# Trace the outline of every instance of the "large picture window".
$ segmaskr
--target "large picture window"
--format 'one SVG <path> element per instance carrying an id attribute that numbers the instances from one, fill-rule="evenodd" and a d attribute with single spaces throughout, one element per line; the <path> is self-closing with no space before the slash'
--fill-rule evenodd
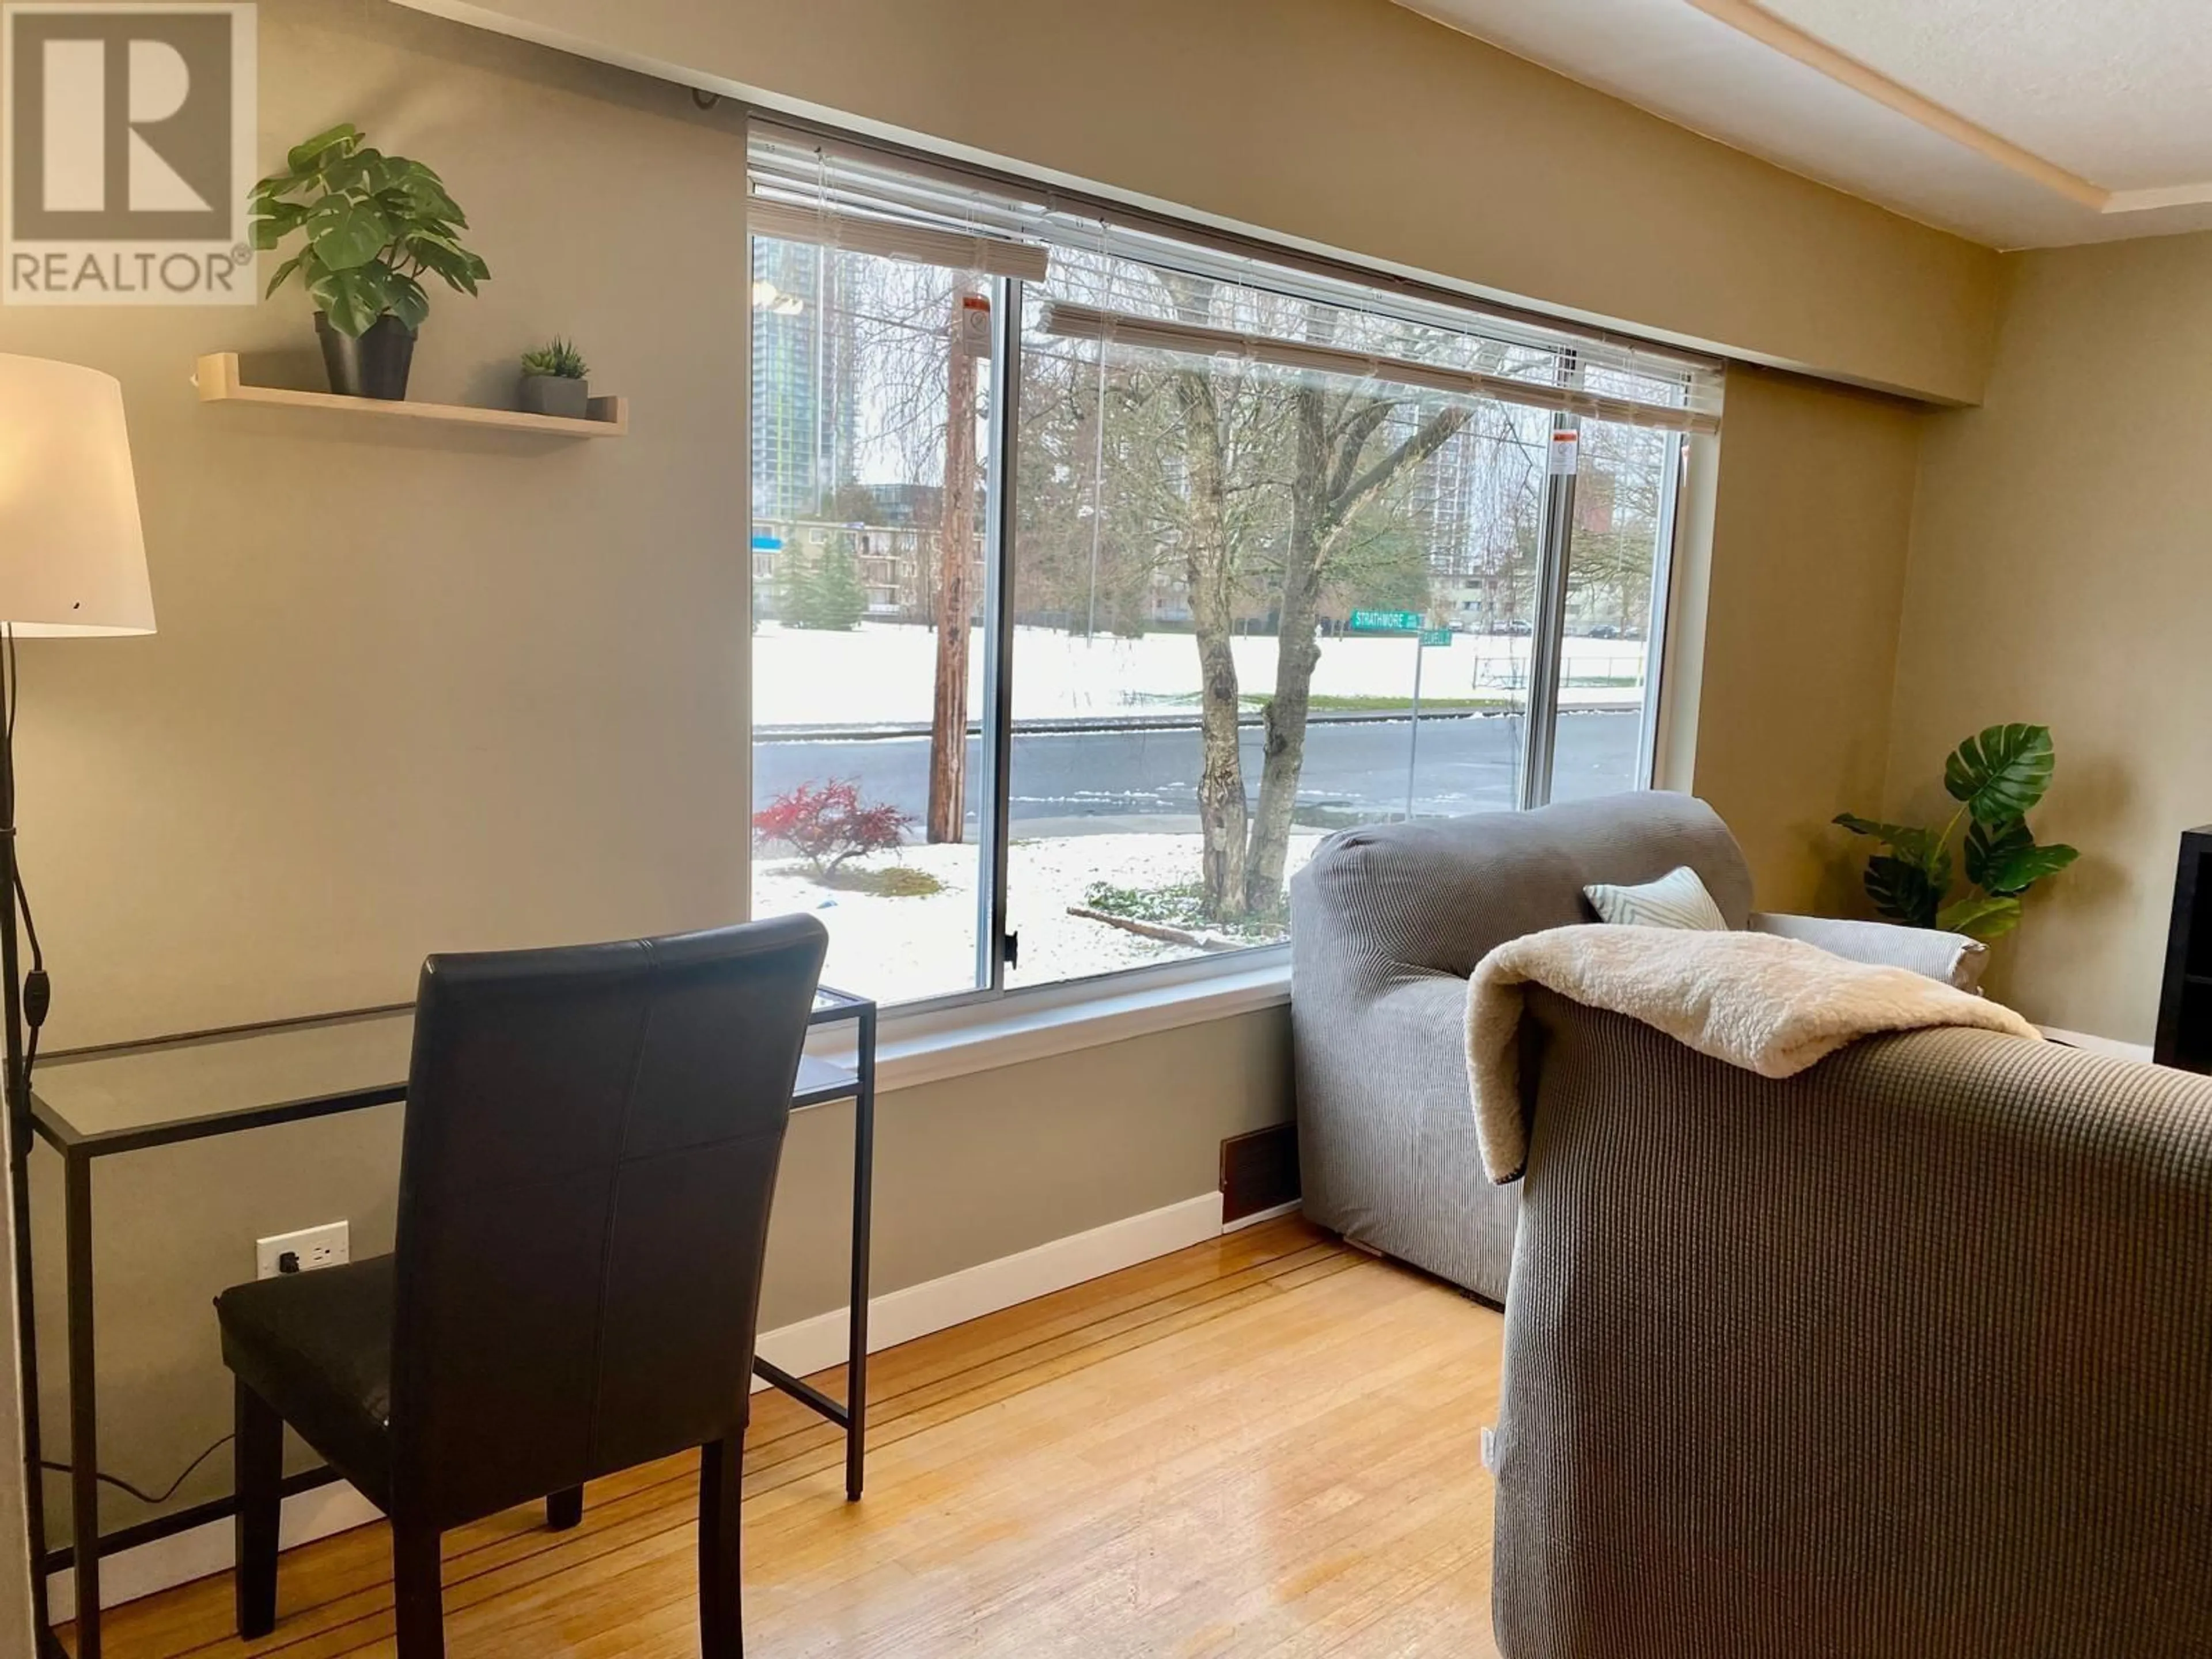
<path id="1" fill-rule="evenodd" d="M 1291 264 L 798 135 L 757 129 L 752 145 L 754 912 L 816 911 L 831 931 L 830 975 L 896 1003 L 1032 986 L 1282 944 L 1288 933 L 1285 884 L 1322 835 L 1358 823 L 1526 806 L 1647 786 L 1671 541 L 1687 434 L 1717 428 L 1720 382 L 1712 365 Z"/>

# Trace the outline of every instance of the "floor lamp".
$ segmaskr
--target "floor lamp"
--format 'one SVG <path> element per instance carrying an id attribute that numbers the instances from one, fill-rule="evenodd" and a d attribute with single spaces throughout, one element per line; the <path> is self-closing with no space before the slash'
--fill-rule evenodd
<path id="1" fill-rule="evenodd" d="M 112 377 L 78 366 L 33 357 L 0 354 L 0 982 L 4 1027 L 4 1085 L 21 1390 L 26 1518 L 30 1540 L 32 1604 L 38 1641 L 52 1644 L 46 1607 L 43 1487 L 35 1354 L 27 1176 L 33 1135 L 26 1044 L 44 1016 L 48 987 L 34 957 L 34 984 L 27 1003 L 18 946 L 18 872 L 13 734 L 18 689 L 13 667 L 17 638 L 149 634 L 155 628 L 120 386 Z"/>

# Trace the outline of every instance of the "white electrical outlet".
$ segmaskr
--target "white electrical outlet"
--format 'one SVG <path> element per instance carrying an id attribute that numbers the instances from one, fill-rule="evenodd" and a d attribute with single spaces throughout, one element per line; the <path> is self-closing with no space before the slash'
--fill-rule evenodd
<path id="1" fill-rule="evenodd" d="M 268 1279 L 289 1272 L 307 1272 L 349 1262 L 349 1222 L 341 1221 L 256 1240 L 257 1279 Z"/>

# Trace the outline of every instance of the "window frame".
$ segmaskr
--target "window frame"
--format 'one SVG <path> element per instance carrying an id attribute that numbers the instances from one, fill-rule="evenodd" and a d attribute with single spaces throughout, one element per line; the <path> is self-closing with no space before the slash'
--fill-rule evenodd
<path id="1" fill-rule="evenodd" d="M 957 1030 L 964 1012 L 1019 999 L 1053 1009 L 1101 998 L 1188 996 L 1208 981 L 1288 970 L 1288 940 L 1012 987 L 1006 981 L 1012 948 L 1009 877 L 1017 605 L 1014 593 L 1019 518 L 1018 461 L 1024 322 L 1030 283 L 1018 275 L 984 275 L 991 305 L 992 343 L 988 401 L 982 631 L 986 645 L 980 725 L 979 836 L 975 984 L 969 988 L 885 1004 L 890 1020 L 918 1028 Z M 1577 472 L 1553 473 L 1547 458 L 1534 581 L 1529 674 L 1513 811 L 1529 811 L 1549 803 L 1560 705 Z M 1720 378 L 1723 366 L 1652 341 L 1481 301 L 1393 273 L 1328 258 L 1286 246 L 1147 213 L 1134 220 L 1146 233 L 1361 288 L 1381 301 L 1397 295 L 1463 313 L 1470 325 L 1523 318 L 1548 330 L 1672 356 Z M 1655 520 L 1662 529 L 1653 561 L 1633 791 L 1652 788 L 1660 761 L 1666 662 L 1693 446 L 1688 431 L 1669 430 Z M 980 169 L 822 129 L 810 135 L 855 149 L 886 163 L 978 176 Z M 1574 345 L 1557 346 L 1561 384 L 1579 385 L 1579 360 Z M 1553 414 L 1549 431 L 1580 433 L 1584 416 L 1563 410 Z M 750 555 L 746 565 L 748 615 L 753 614 L 755 574 Z M 750 915 L 754 860 L 747 859 L 746 890 Z M 1087 206 L 1091 199 L 1058 192 L 1057 200 Z M 1006 185 L 1024 184 L 1012 175 L 981 174 Z M 780 118 L 772 125 L 788 133 L 793 125 Z"/>

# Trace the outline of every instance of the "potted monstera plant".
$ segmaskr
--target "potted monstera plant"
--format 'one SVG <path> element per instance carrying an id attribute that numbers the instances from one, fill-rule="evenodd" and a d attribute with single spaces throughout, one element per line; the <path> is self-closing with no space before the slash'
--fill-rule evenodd
<path id="1" fill-rule="evenodd" d="M 1959 805 L 1942 830 L 1838 815 L 1834 823 L 1877 842 L 1884 850 L 1869 860 L 1863 882 L 1879 914 L 1917 926 L 1954 932 L 1987 941 L 2009 933 L 2021 919 L 2023 897 L 2032 886 L 2074 863 L 2078 849 L 2062 843 L 2038 844 L 2026 816 L 2043 799 L 2055 773 L 2055 752 L 2050 729 L 2036 724 L 1995 726 L 1964 740 L 1945 761 L 1946 791 Z M 1967 889 L 1954 899 L 1954 860 L 1950 843 L 1964 823 L 1962 858 Z"/>
<path id="2" fill-rule="evenodd" d="M 469 222 L 434 172 L 421 162 L 371 149 L 359 129 L 348 123 L 332 128 L 290 149 L 285 171 L 258 181 L 250 197 L 252 240 L 256 249 L 271 251 L 296 232 L 304 244 L 279 266 L 265 290 L 271 295 L 295 274 L 317 305 L 316 322 L 331 391 L 341 394 L 403 399 L 416 335 L 430 308 L 422 278 L 433 275 L 457 291 L 473 295 L 490 274 L 485 262 L 458 240 Z"/>

